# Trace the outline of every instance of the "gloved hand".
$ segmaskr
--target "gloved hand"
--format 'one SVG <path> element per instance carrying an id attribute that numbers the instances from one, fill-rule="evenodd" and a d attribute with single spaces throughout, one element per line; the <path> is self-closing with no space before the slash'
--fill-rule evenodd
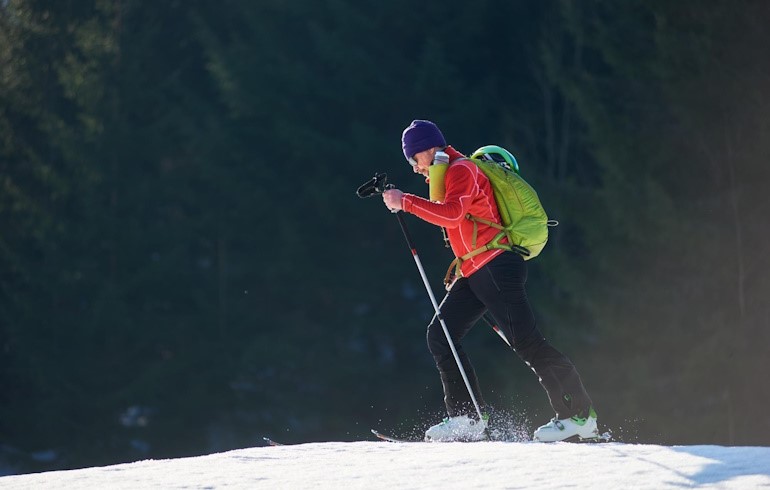
<path id="1" fill-rule="evenodd" d="M 383 192 L 383 200 L 387 208 L 392 212 L 402 211 L 402 201 L 404 193 L 398 189 L 390 189 Z"/>

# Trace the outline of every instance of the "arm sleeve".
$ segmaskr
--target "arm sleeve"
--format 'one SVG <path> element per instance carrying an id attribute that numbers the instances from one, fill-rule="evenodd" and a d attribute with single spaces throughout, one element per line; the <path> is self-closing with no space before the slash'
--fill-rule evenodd
<path id="1" fill-rule="evenodd" d="M 478 191 L 478 186 L 475 173 L 465 164 L 451 165 L 446 175 L 446 192 L 444 202 L 440 203 L 434 202 L 412 194 L 404 194 L 402 205 L 403 210 L 417 216 L 430 223 L 447 228 L 456 228 L 463 222 Z"/>

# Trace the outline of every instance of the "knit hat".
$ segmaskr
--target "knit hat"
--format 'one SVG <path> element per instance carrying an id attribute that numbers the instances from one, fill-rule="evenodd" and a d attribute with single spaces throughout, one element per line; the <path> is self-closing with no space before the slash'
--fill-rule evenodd
<path id="1" fill-rule="evenodd" d="M 425 120 L 415 120 L 402 132 L 402 147 L 404 156 L 408 159 L 418 153 L 436 147 L 443 147 L 447 146 L 444 136 L 439 129 L 433 122 Z"/>

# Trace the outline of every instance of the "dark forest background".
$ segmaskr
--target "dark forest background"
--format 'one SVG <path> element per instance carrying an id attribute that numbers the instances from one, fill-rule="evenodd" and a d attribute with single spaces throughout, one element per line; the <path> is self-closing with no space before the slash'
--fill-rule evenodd
<path id="1" fill-rule="evenodd" d="M 529 291 L 543 332 L 575 361 L 596 404 L 602 426 L 624 441 L 670 444 L 770 445 L 770 332 L 770 197 L 770 28 L 770 3 L 762 0 L 506 1 L 280 1 L 0 0 L 0 458 L 3 474 L 200 454 L 262 444 L 265 435 L 287 442 L 368 439 L 370 427 L 416 433 L 443 417 L 440 384 L 423 336 L 433 311 L 395 219 L 377 199 L 357 200 L 354 190 L 379 170 L 406 191 L 425 195 L 428 189 L 403 160 L 400 133 L 415 118 L 432 119 L 460 152 L 495 143 L 511 149 L 552 218 L 560 220 L 543 255 L 530 263 Z M 535 377 L 489 328 L 480 324 L 466 339 L 488 401 L 530 431 L 553 416 Z M 407 215 L 408 223 L 437 295 L 449 260 L 439 230 Z"/>

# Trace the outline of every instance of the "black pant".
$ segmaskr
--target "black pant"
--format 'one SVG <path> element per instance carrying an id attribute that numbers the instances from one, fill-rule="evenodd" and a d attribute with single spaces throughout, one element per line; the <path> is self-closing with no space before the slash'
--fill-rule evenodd
<path id="1" fill-rule="evenodd" d="M 536 321 L 526 295 L 525 286 L 527 275 L 526 263 L 521 256 L 513 252 L 504 252 L 468 278 L 458 279 L 440 306 L 441 313 L 479 404 L 484 405 L 476 374 L 470 361 L 461 344 L 463 338 L 484 314 L 488 310 L 519 356 L 537 375 L 548 396 L 557 418 L 562 419 L 587 412 L 592 403 L 572 362 L 564 355 L 550 345 L 537 328 Z M 439 321 L 434 317 L 426 332 L 429 349 L 434 358 L 442 380 L 448 414 L 452 416 L 475 413 L 471 399 Z"/>

